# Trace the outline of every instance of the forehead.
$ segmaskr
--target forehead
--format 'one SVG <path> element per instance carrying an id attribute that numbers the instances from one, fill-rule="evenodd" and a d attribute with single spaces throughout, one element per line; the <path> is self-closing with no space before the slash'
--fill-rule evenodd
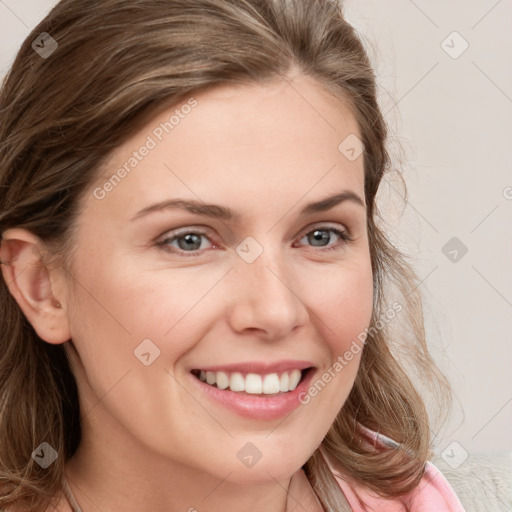
<path id="1" fill-rule="evenodd" d="M 96 187 L 112 182 L 102 206 L 110 205 L 133 215 L 137 208 L 143 208 L 147 202 L 167 199 L 173 196 L 186 197 L 212 202 L 222 201 L 237 205 L 237 210 L 275 202 L 297 202 L 310 191 L 309 200 L 346 188 L 363 193 L 364 181 L 363 156 L 349 160 L 340 149 L 347 137 L 360 138 L 358 125 L 347 104 L 329 94 L 315 81 L 303 76 L 290 80 L 278 79 L 265 84 L 241 85 L 223 85 L 197 94 L 159 113 L 112 154 Z"/>

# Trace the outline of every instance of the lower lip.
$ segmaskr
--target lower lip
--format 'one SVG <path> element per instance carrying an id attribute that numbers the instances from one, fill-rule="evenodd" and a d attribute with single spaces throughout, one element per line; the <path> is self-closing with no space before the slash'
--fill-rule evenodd
<path id="1" fill-rule="evenodd" d="M 239 392 L 235 392 L 228 389 L 222 390 L 216 387 L 209 385 L 190 373 L 190 376 L 203 392 L 208 396 L 228 409 L 242 416 L 253 419 L 262 420 L 269 420 L 278 419 L 289 414 L 303 404 L 299 401 L 299 397 L 306 393 L 312 379 L 315 373 L 315 369 L 311 367 L 296 389 L 276 396 L 253 395 Z"/>

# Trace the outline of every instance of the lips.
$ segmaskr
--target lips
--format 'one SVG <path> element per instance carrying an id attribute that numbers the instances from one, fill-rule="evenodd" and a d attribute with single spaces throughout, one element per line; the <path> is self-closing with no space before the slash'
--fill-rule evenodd
<path id="1" fill-rule="evenodd" d="M 266 377 L 270 381 L 274 380 L 274 388 L 270 387 L 266 390 L 275 391 L 277 375 L 288 372 L 281 372 L 274 377 L 268 372 L 272 365 L 255 365 L 260 368 L 264 368 L 267 373 L 256 374 L 237 372 L 228 372 L 223 370 L 235 368 L 254 368 L 254 364 L 223 366 L 221 370 L 213 372 L 213 368 L 217 369 L 222 367 L 211 367 L 207 370 L 198 368 L 189 371 L 191 386 L 214 404 L 231 411 L 241 416 L 255 420 L 266 421 L 276 420 L 285 416 L 304 405 L 300 398 L 305 394 L 318 370 L 309 363 L 300 365 L 307 367 L 301 370 L 294 367 L 290 373 L 300 374 L 300 380 L 293 390 L 265 394 L 263 387 L 263 382 Z M 240 377 L 255 379 L 254 375 L 260 378 L 262 382 L 262 388 L 260 394 L 253 391 L 259 391 L 258 383 L 254 384 L 249 383 L 249 389 L 244 391 L 233 391 L 229 386 L 223 389 L 217 387 L 217 377 L 218 373 L 224 373 L 231 379 L 232 375 L 238 373 Z M 205 379 L 208 372 L 210 376 L 210 380 L 214 384 L 209 384 L 200 378 L 202 373 Z M 227 381 L 223 381 L 220 386 L 225 386 Z M 287 362 L 284 366 L 290 368 Z M 279 364 L 272 367 L 279 368 Z M 214 377 L 210 373 L 215 373 Z"/>

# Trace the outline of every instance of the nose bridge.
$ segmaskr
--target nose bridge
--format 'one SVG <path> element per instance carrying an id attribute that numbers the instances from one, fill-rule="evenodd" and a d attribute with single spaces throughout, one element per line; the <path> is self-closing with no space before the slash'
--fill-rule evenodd
<path id="1" fill-rule="evenodd" d="M 267 246 L 250 264 L 241 257 L 237 262 L 236 282 L 231 319 L 233 326 L 236 330 L 242 330 L 248 328 L 264 330 L 272 337 L 283 337 L 297 326 L 303 324 L 308 318 L 307 312 L 297 289 L 297 280 L 285 254 L 278 248 L 271 248 Z"/>

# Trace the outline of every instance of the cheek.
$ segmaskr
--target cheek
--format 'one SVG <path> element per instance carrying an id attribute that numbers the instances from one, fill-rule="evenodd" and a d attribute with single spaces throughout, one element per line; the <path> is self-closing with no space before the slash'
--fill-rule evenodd
<path id="1" fill-rule="evenodd" d="M 353 340 L 357 340 L 357 336 L 369 326 L 373 308 L 373 279 L 370 262 L 362 261 L 356 265 L 341 267 L 337 271 L 329 273 L 322 281 L 322 286 L 308 294 L 313 298 L 311 304 L 320 320 L 319 325 L 322 330 L 322 338 L 328 342 L 331 353 L 333 359 L 347 350 Z"/>
<path id="2" fill-rule="evenodd" d="M 373 307 L 373 280 L 370 266 L 363 261 L 356 265 L 340 267 L 324 276 L 321 289 L 311 288 L 311 304 L 316 318 L 311 320 L 316 323 L 323 349 L 328 351 L 324 364 L 312 381 L 308 389 L 300 398 L 302 404 L 309 409 L 314 417 L 307 429 L 308 434 L 314 440 L 313 446 L 320 443 L 342 408 L 350 393 L 356 378 L 363 349 L 363 344 L 358 337 L 369 326 Z"/>
<path id="3" fill-rule="evenodd" d="M 193 347 L 204 334 L 208 326 L 204 310 L 204 297 L 219 278 L 218 273 L 211 274 L 200 280 L 185 268 L 174 272 L 135 272 L 127 265 L 110 266 L 97 264 L 76 275 L 79 282 L 73 294 L 73 301 L 69 311 L 71 337 L 79 352 L 89 383 L 99 396 L 112 387 L 127 371 L 131 371 L 130 380 L 135 372 L 148 369 L 140 358 L 149 351 L 150 355 L 152 374 L 169 368 Z M 202 322 L 196 318 L 201 312 L 204 318 Z"/>

